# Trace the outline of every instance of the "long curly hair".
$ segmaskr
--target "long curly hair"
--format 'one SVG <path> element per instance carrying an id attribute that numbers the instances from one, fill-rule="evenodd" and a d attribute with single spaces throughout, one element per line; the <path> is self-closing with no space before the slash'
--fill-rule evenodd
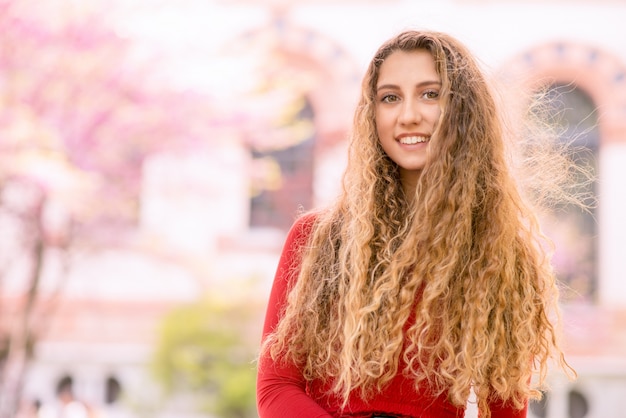
<path id="1" fill-rule="evenodd" d="M 473 388 L 482 416 L 490 416 L 488 403 L 495 400 L 510 402 L 520 409 L 529 398 L 540 395 L 530 378 L 538 373 L 540 385 L 545 379 L 548 362 L 555 357 L 565 369 L 569 368 L 558 345 L 558 331 L 553 321 L 558 311 L 558 291 L 550 261 L 550 251 L 531 205 L 515 177 L 507 144 L 517 140 L 505 123 L 489 84 L 469 51 L 454 38 L 438 32 L 410 31 L 401 33 L 381 46 L 366 71 L 352 130 L 348 166 L 343 178 L 343 189 L 335 204 L 317 212 L 308 241 L 302 246 L 297 277 L 289 293 L 287 305 L 275 331 L 266 338 L 263 348 L 276 360 L 282 358 L 301 365 L 305 379 L 331 382 L 333 392 L 347 405 L 350 396 L 358 395 L 365 399 L 385 387 L 398 372 L 413 377 L 416 387 L 426 384 L 438 394 L 447 393 L 451 403 L 464 406 Z M 429 160 L 423 170 L 413 196 L 407 196 L 400 183 L 398 167 L 380 147 L 375 120 L 375 92 L 381 65 L 390 54 L 397 51 L 425 50 L 431 53 L 442 81 L 440 121 L 429 146 Z"/>

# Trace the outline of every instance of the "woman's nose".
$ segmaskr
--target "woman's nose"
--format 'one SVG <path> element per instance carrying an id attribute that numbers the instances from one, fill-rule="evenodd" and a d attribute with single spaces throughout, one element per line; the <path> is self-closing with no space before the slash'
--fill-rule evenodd
<path id="1" fill-rule="evenodd" d="M 419 104 L 414 102 L 410 100 L 405 100 L 402 105 L 401 111 L 399 117 L 399 122 L 402 124 L 406 124 L 419 123 L 421 120 L 421 113 L 419 108 Z"/>

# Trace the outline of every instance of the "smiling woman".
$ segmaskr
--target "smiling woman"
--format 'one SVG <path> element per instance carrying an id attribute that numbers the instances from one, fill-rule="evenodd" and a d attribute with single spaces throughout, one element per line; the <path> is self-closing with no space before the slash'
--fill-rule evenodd
<path id="1" fill-rule="evenodd" d="M 399 34 L 381 46 L 367 68 L 354 121 L 348 165 L 343 178 L 343 191 L 333 205 L 303 215 L 293 226 L 284 247 L 269 300 L 258 372 L 257 400 L 260 417 L 463 417 L 470 392 L 474 392 L 481 417 L 525 418 L 529 398 L 541 395 L 531 379 L 537 372 L 542 385 L 550 357 L 555 356 L 562 369 L 572 371 L 563 358 L 555 326 L 549 319 L 558 308 L 555 279 L 535 212 L 513 174 L 506 148 L 516 134 L 506 127 L 487 82 L 469 51 L 454 38 L 438 32 L 410 31 Z M 550 167 L 535 165 L 535 169 L 566 170 L 571 163 L 556 153 Z"/>

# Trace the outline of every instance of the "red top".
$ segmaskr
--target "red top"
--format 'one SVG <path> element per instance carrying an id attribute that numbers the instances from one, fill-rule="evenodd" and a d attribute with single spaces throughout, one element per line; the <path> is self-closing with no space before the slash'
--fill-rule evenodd
<path id="1" fill-rule="evenodd" d="M 257 404 L 260 418 L 292 418 L 368 417 L 374 412 L 426 418 L 464 417 L 464 407 L 458 407 L 449 402 L 446 395 L 435 396 L 426 389 L 415 391 L 413 380 L 400 373 L 378 394 L 366 402 L 358 396 L 351 397 L 345 410 L 341 412 L 339 399 L 328 394 L 326 390 L 329 386 L 317 381 L 307 382 L 295 365 L 286 366 L 275 364 L 269 356 L 262 356 L 260 360 L 257 382 Z M 264 337 L 274 329 L 279 320 L 279 314 L 286 301 L 288 285 L 291 279 L 296 277 L 297 268 L 293 269 L 298 247 L 303 244 L 310 233 L 313 217 L 306 216 L 299 219 L 291 229 L 286 240 L 278 266 L 269 300 L 263 333 Z M 491 405 L 492 418 L 525 418 L 527 407 L 519 411 L 511 406 L 499 403 Z M 404 367 L 400 361 L 399 371 Z"/>

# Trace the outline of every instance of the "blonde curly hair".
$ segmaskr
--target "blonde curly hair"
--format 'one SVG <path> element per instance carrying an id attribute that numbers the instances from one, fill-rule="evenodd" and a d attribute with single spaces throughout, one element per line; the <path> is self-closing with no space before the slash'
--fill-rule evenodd
<path id="1" fill-rule="evenodd" d="M 520 409 L 529 398 L 540 395 L 530 379 L 538 372 L 540 385 L 545 380 L 548 363 L 554 356 L 565 369 L 569 368 L 559 348 L 553 314 L 558 314 L 558 292 L 545 241 L 533 208 L 515 177 L 507 144 L 524 138 L 511 138 L 490 88 L 475 60 L 464 46 L 450 36 L 438 32 L 406 31 L 382 45 L 369 65 L 363 81 L 362 94 L 354 118 L 348 166 L 343 179 L 343 191 L 332 206 L 316 213 L 308 241 L 301 246 L 298 269 L 280 323 L 266 339 L 263 348 L 275 360 L 283 359 L 300 365 L 306 379 L 332 382 L 332 391 L 346 404 L 354 392 L 365 399 L 388 384 L 397 372 L 413 377 L 416 387 L 427 384 L 438 394 L 446 392 L 452 404 L 465 405 L 472 388 L 482 416 L 490 416 L 488 404 L 495 400 L 510 402 Z M 440 122 L 431 140 L 429 161 L 423 170 L 413 196 L 406 196 L 399 179 L 398 167 L 387 156 L 378 142 L 375 117 L 375 94 L 380 65 L 392 52 L 422 50 L 431 52 L 442 81 Z M 566 160 L 562 158 L 549 166 L 560 173 Z M 407 366 L 398 371 L 401 362 Z"/>

